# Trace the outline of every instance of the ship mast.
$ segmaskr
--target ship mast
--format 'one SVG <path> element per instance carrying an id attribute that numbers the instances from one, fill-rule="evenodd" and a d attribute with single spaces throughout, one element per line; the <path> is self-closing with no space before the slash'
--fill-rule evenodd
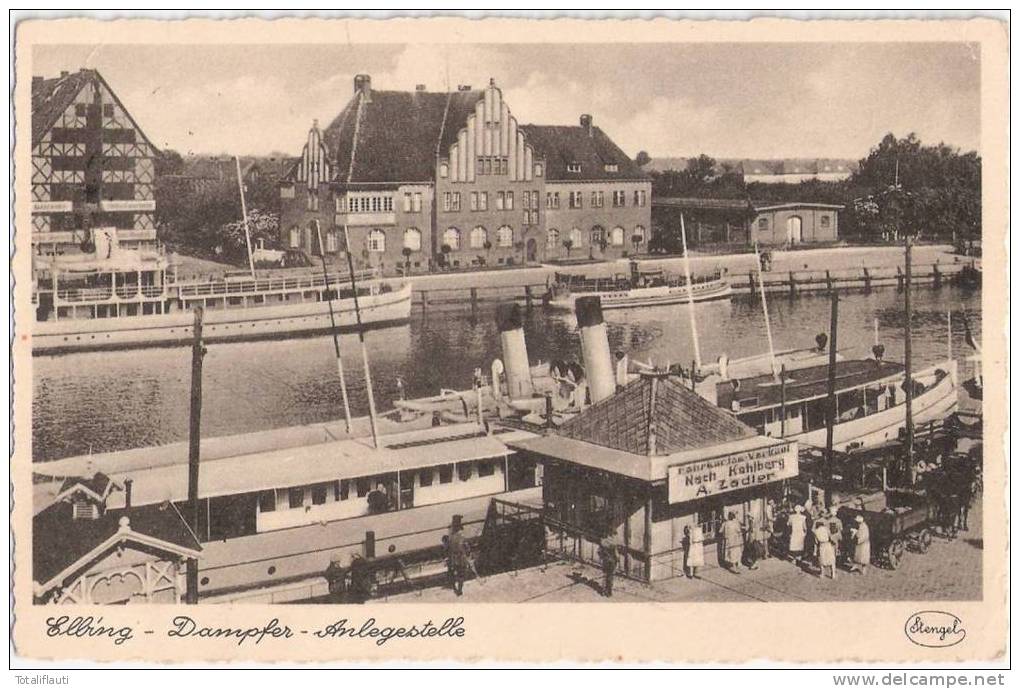
<path id="1" fill-rule="evenodd" d="M 761 301 L 764 317 L 769 348 L 771 367 L 774 376 L 778 376 L 779 372 L 772 335 L 768 308 L 761 261 L 758 249 L 758 244 L 754 243 L 754 249 L 755 257 L 758 269 L 758 274 L 759 290 L 761 294 Z"/>
<path id="2" fill-rule="evenodd" d="M 247 253 L 250 271 L 252 279 L 256 279 L 255 267 L 253 257 L 253 252 L 249 228 L 244 190 L 244 186 L 242 181 L 239 157 L 235 156 L 236 170 L 242 210 L 243 225 L 245 234 Z"/>
<path id="3" fill-rule="evenodd" d="M 680 217 L 681 223 L 681 231 L 684 256 L 684 266 L 689 307 L 689 318 L 690 318 L 695 360 L 694 361 L 695 367 L 692 371 L 692 386 L 694 379 L 694 373 L 701 368 L 701 359 L 696 317 L 694 307 L 693 285 L 691 275 L 689 255 L 687 246 L 685 226 L 683 215 L 682 213 Z"/>
<path id="4" fill-rule="evenodd" d="M 320 256 L 322 264 L 325 296 L 327 300 L 336 360 L 342 395 L 347 433 L 352 434 L 352 425 L 349 401 L 338 335 L 333 307 L 333 294 L 329 288 L 329 279 L 320 223 L 317 218 L 314 222 L 320 251 Z"/>

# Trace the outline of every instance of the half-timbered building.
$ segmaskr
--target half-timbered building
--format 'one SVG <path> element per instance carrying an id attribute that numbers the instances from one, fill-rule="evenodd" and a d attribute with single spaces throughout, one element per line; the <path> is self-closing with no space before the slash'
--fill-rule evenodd
<path id="1" fill-rule="evenodd" d="M 120 246 L 152 248 L 156 243 L 154 186 L 156 149 L 98 71 L 83 69 L 74 73 L 64 72 L 57 78 L 32 77 L 32 168 L 31 189 L 32 241 L 35 252 L 46 254 L 74 252 L 89 246 L 91 227 L 116 227 Z"/>

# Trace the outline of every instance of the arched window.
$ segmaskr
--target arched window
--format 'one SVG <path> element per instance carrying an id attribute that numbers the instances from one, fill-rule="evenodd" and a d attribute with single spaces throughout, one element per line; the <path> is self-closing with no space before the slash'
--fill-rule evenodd
<path id="1" fill-rule="evenodd" d="M 570 230 L 569 238 L 574 248 L 577 248 L 583 245 L 583 234 L 580 228 L 575 227 Z"/>
<path id="2" fill-rule="evenodd" d="M 600 224 L 592 227 L 590 234 L 590 241 L 592 246 L 599 246 L 606 238 L 606 234 L 604 228 Z"/>
<path id="3" fill-rule="evenodd" d="M 448 177 L 448 172 L 449 168 L 447 163 L 441 163 L 439 166 L 439 174 L 442 179 Z"/>
<path id="4" fill-rule="evenodd" d="M 623 246 L 625 239 L 625 230 L 621 227 L 617 226 L 612 229 L 610 235 L 610 243 L 614 246 Z"/>
<path id="5" fill-rule="evenodd" d="M 369 252 L 376 253 L 380 253 L 385 252 L 386 244 L 386 236 L 384 231 L 380 229 L 372 229 L 367 236 L 367 248 Z"/>
<path id="6" fill-rule="evenodd" d="M 513 231 L 510 226 L 504 225 L 497 230 L 497 242 L 498 246 L 506 248 L 513 246 Z"/>
<path id="7" fill-rule="evenodd" d="M 450 247 L 450 250 L 459 250 L 461 246 L 461 235 L 459 230 L 455 227 L 450 227 L 443 233 L 443 245 Z"/>
<path id="8" fill-rule="evenodd" d="M 484 227 L 478 226 L 471 230 L 469 240 L 471 249 L 483 249 L 487 240 L 487 232 Z"/>
<path id="9" fill-rule="evenodd" d="M 403 247 L 413 252 L 417 252 L 421 250 L 421 241 L 422 243 L 421 232 L 416 228 L 407 228 L 404 233 Z"/>
<path id="10" fill-rule="evenodd" d="M 559 246 L 559 231 L 555 228 L 550 228 L 547 232 L 547 248 L 554 249 Z"/>
<path id="11" fill-rule="evenodd" d="M 290 228 L 289 233 L 289 244 L 290 248 L 295 249 L 300 248 L 301 238 L 301 232 L 300 228 L 296 224 Z"/>

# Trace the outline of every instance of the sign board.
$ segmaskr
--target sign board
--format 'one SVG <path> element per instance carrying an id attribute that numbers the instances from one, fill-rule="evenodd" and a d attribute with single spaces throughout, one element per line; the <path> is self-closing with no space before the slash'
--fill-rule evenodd
<path id="1" fill-rule="evenodd" d="M 798 474 L 798 446 L 794 440 L 783 443 L 667 467 L 668 497 L 670 504 L 699 499 L 735 490 L 743 489 L 793 477 Z"/>
<path id="2" fill-rule="evenodd" d="M 73 205 L 72 201 L 32 201 L 32 213 L 36 214 L 51 213 L 67 213 L 73 211 Z"/>
<path id="3" fill-rule="evenodd" d="M 100 210 L 107 212 L 142 212 L 155 210 L 155 200 L 102 200 L 100 203 Z"/>

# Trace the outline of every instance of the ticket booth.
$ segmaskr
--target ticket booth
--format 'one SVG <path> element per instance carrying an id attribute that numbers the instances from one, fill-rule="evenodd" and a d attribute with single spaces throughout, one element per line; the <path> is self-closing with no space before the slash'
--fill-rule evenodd
<path id="1" fill-rule="evenodd" d="M 649 372 L 544 436 L 509 443 L 513 448 L 533 456 L 544 464 L 543 498 L 548 548 L 596 564 L 598 543 L 608 535 L 618 547 L 621 573 L 645 581 L 655 581 L 683 575 L 683 527 L 693 523 L 701 525 L 705 537 L 706 563 L 716 561 L 716 535 L 728 512 L 761 521 L 768 496 L 779 498 L 783 481 L 798 475 L 798 443 L 761 436 L 730 414 L 692 392 L 677 376 Z"/>

